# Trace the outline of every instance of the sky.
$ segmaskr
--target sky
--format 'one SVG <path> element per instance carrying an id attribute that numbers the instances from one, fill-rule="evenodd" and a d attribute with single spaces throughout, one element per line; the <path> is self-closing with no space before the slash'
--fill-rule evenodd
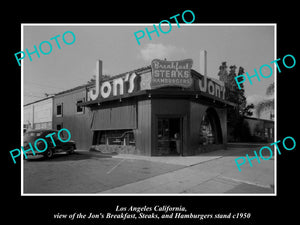
<path id="1" fill-rule="evenodd" d="M 152 41 L 146 36 L 140 40 L 140 46 L 136 41 L 134 33 L 147 27 L 149 31 L 153 30 L 153 24 L 129 24 L 125 25 L 109 24 L 66 24 L 58 26 L 57 24 L 50 25 L 38 24 L 23 24 L 23 52 L 26 48 L 30 52 L 34 52 L 34 45 L 38 48 L 41 42 L 48 41 L 52 44 L 52 51 L 47 55 L 40 54 L 40 58 L 35 54 L 31 54 L 32 62 L 27 55 L 22 61 L 24 96 L 23 105 L 44 98 L 46 94 L 54 94 L 86 83 L 96 74 L 96 61 L 100 59 L 103 63 L 103 73 L 112 76 L 149 65 L 154 58 L 173 60 L 179 60 L 189 58 L 193 60 L 193 69 L 199 72 L 199 55 L 201 50 L 207 50 L 207 76 L 218 79 L 217 73 L 222 62 L 227 62 L 228 70 L 230 65 L 236 65 L 237 67 L 242 66 L 249 75 L 254 75 L 254 68 L 258 70 L 264 64 L 270 65 L 275 72 L 274 65 L 269 63 L 276 59 L 274 55 L 274 35 L 275 29 L 272 24 L 256 25 L 247 25 L 193 24 L 180 24 L 179 29 L 175 23 L 169 33 L 160 33 L 159 38 L 156 33 L 151 33 Z M 244 85 L 248 103 L 256 103 L 263 99 L 268 98 L 265 94 L 267 88 L 274 80 L 274 74 L 269 78 L 261 78 L 260 83 L 256 78 L 252 78 L 253 86 L 247 80 Z M 67 31 L 72 31 L 76 38 L 74 44 L 68 45 L 63 42 L 62 36 Z M 49 39 L 60 34 L 57 39 L 62 49 L 58 49 L 56 42 Z M 70 43 L 74 38 L 69 34 L 65 34 L 65 40 Z M 50 51 L 48 44 L 43 44 L 41 49 L 45 52 Z M 166 25 L 161 27 L 165 32 L 170 28 Z M 270 70 L 263 71 L 268 75 Z"/>

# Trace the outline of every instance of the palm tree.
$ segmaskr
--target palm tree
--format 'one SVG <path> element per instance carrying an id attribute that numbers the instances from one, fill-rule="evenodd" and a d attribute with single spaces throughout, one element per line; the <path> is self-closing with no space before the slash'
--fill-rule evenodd
<path id="1" fill-rule="evenodd" d="M 265 110 L 270 109 L 274 110 L 274 98 L 268 98 L 270 99 L 266 99 L 258 103 L 255 108 L 256 108 L 256 112 L 258 117 L 260 117 L 261 112 Z M 266 95 L 269 96 L 273 96 L 274 94 L 274 82 L 270 84 L 266 91 Z"/>

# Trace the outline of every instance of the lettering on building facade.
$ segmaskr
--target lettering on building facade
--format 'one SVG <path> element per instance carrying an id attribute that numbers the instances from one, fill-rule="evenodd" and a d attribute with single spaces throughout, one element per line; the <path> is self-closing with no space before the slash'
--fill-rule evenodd
<path id="1" fill-rule="evenodd" d="M 225 100 L 225 87 L 224 82 L 220 81 L 217 82 L 210 78 L 206 76 L 202 76 L 201 74 L 201 77 L 198 82 L 200 91 L 205 92 L 209 94 L 222 99 Z"/>
<path id="2" fill-rule="evenodd" d="M 125 94 L 126 93 L 132 93 L 137 89 L 138 85 L 137 86 L 137 81 L 139 77 L 136 73 L 127 73 L 126 75 L 111 80 L 107 80 L 99 84 L 99 78 L 100 77 L 96 76 L 96 84 L 95 91 L 90 89 L 89 94 L 89 99 L 94 100 L 95 100 L 99 97 L 105 99 L 110 97 L 121 96 Z"/>
<path id="3" fill-rule="evenodd" d="M 168 61 L 164 60 L 154 59 L 151 63 L 152 73 L 151 84 L 151 88 L 158 88 L 166 86 L 177 86 L 181 87 L 188 88 L 193 84 L 193 81 L 191 75 L 191 68 L 193 63 L 192 59 L 188 59 L 177 61 Z"/>

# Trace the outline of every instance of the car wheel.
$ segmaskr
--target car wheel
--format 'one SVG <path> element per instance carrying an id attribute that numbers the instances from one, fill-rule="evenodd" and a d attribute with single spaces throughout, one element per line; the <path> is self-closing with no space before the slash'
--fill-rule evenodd
<path id="1" fill-rule="evenodd" d="M 53 156 L 53 150 L 52 149 L 48 149 L 44 155 L 47 159 L 51 159 Z"/>
<path id="2" fill-rule="evenodd" d="M 69 154 L 73 154 L 74 152 L 75 147 L 73 145 L 69 148 L 68 152 Z"/>

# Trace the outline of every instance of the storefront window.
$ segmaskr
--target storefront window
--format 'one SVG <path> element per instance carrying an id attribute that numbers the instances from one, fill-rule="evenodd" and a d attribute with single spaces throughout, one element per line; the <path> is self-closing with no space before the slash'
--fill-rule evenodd
<path id="1" fill-rule="evenodd" d="M 181 125 L 181 119 L 179 118 L 171 118 L 165 117 L 167 118 L 158 118 L 158 126 L 157 147 L 158 155 L 180 155 L 181 153 L 181 133 L 180 129 Z"/>
<path id="2" fill-rule="evenodd" d="M 265 137 L 268 138 L 269 138 L 268 132 L 268 128 L 265 128 Z"/>
<path id="3" fill-rule="evenodd" d="M 215 137 L 211 121 L 210 120 L 207 115 L 208 114 L 205 114 L 202 119 L 200 127 L 200 144 L 203 145 L 211 144 L 215 144 Z"/>
<path id="4" fill-rule="evenodd" d="M 133 130 L 107 130 L 105 131 L 95 131 L 94 138 L 95 138 L 95 142 L 94 144 L 98 145 L 102 144 L 115 145 L 135 145 L 135 139 L 134 135 Z"/>
<path id="5" fill-rule="evenodd" d="M 158 122 L 158 139 L 169 139 L 169 120 L 167 119 L 159 119 Z"/>

